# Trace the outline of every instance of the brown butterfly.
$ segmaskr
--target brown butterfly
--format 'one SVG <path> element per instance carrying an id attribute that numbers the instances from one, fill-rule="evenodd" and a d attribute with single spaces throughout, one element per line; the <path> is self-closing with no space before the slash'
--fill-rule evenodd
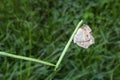
<path id="1" fill-rule="evenodd" d="M 74 43 L 75 43 L 80 46 L 84 48 L 87 48 L 91 45 L 95 43 L 94 38 L 91 33 L 92 30 L 91 30 L 89 26 L 84 24 L 81 28 L 80 27 L 74 37 Z"/>

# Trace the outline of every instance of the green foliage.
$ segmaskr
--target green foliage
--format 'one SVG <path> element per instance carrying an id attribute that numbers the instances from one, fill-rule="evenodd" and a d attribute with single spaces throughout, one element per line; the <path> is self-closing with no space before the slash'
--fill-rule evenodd
<path id="1" fill-rule="evenodd" d="M 57 72 L 54 72 L 53 67 L 47 66 L 41 64 L 20 60 L 12 58 L 5 57 L 0 55 L 0 80 L 119 80 L 120 78 L 119 73 L 120 75 L 120 64 L 119 66 L 120 60 L 120 36 L 119 38 L 120 32 L 120 13 L 119 15 L 120 7 L 120 1 L 118 0 L 61 0 L 0 0 L 0 50 L 3 51 L 13 53 L 19 55 L 36 58 L 36 59 L 40 59 L 54 63 L 56 63 L 63 49 L 76 26 L 78 22 L 82 19 L 86 22 L 83 22 L 87 24 L 92 28 L 95 39 L 95 44 L 88 49 L 84 49 L 79 47 L 73 43 L 71 45 L 65 56 L 62 61 L 60 68 Z"/>

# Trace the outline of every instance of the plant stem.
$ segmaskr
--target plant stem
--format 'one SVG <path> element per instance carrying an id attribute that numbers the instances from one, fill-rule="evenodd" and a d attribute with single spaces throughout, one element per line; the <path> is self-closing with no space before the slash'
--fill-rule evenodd
<path id="1" fill-rule="evenodd" d="M 58 62 L 56 63 L 55 70 L 56 72 L 56 70 L 59 66 L 64 56 L 70 45 L 75 34 L 77 32 L 83 21 L 84 20 L 81 20 L 76 27 L 70 38 L 65 47 L 60 57 L 59 58 Z"/>
<path id="2" fill-rule="evenodd" d="M 0 52 L 0 55 L 2 55 L 15 58 L 25 60 L 36 62 L 47 65 L 52 66 L 56 66 L 54 64 L 41 60 L 32 58 L 21 56 L 16 55 L 4 52 Z"/>

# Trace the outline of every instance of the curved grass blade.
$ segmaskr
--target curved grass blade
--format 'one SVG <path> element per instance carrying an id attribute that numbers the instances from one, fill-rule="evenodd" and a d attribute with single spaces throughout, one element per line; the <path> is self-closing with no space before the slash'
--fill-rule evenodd
<path id="1" fill-rule="evenodd" d="M 4 52 L 0 52 L 0 55 L 6 56 L 19 59 L 30 61 L 36 62 L 39 63 L 46 65 L 52 66 L 56 66 L 55 65 L 49 62 L 44 61 L 42 60 L 31 58 L 23 56 L 16 55 Z"/>

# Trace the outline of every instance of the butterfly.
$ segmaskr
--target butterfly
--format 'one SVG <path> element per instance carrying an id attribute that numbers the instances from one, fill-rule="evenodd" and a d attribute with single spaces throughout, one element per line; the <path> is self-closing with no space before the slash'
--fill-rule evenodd
<path id="1" fill-rule="evenodd" d="M 75 35 L 73 40 L 74 42 L 75 43 L 79 46 L 85 48 L 87 48 L 91 45 L 95 43 L 94 37 L 92 35 L 91 31 L 92 31 L 90 27 L 88 25 L 84 24 L 81 28 L 79 28 Z"/>

